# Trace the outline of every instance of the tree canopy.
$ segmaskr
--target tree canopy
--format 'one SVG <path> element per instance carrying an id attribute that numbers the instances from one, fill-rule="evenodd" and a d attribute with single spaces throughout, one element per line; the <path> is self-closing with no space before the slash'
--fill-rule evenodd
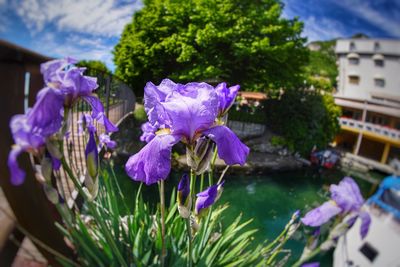
<path id="1" fill-rule="evenodd" d="M 104 62 L 97 60 L 81 60 L 83 61 L 79 61 L 77 65 L 81 67 L 85 67 L 89 69 L 90 72 L 90 70 L 103 72 L 108 74 L 112 72 L 109 70 Z"/>
<path id="2" fill-rule="evenodd" d="M 304 25 L 296 19 L 289 20 L 281 17 L 283 5 L 279 0 L 166 0 L 145 0 L 143 9 L 135 13 L 131 23 L 126 25 L 119 42 L 114 49 L 114 61 L 116 65 L 116 74 L 130 84 L 138 95 L 143 94 L 143 87 L 147 81 L 159 82 L 164 78 L 168 77 L 178 82 L 201 81 L 216 82 L 225 81 L 231 84 L 240 84 L 243 90 L 256 91 L 266 91 L 271 89 L 291 87 L 299 81 L 301 69 L 308 62 L 308 51 L 304 46 L 306 39 L 300 36 Z"/>

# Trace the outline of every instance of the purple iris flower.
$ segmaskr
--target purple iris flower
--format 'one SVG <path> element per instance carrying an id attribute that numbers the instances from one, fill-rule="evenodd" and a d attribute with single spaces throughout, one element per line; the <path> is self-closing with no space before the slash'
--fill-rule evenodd
<path id="1" fill-rule="evenodd" d="M 219 102 L 218 109 L 219 117 L 221 117 L 225 115 L 229 109 L 233 104 L 240 87 L 239 85 L 236 85 L 228 88 L 226 83 L 225 82 L 218 84 L 215 88 L 218 96 Z"/>
<path id="2" fill-rule="evenodd" d="M 99 136 L 99 140 L 101 144 L 105 146 L 109 149 L 115 149 L 115 148 L 117 144 L 115 141 L 111 140 L 110 136 L 107 134 L 102 134 Z"/>
<path id="3" fill-rule="evenodd" d="M 140 140 L 147 143 L 151 141 L 155 136 L 155 132 L 159 129 L 158 128 L 157 126 L 153 126 L 150 122 L 146 122 L 141 125 L 142 135 L 140 136 Z"/>
<path id="4" fill-rule="evenodd" d="M 220 183 L 209 187 L 205 190 L 201 192 L 196 195 L 197 197 L 195 207 L 196 215 L 201 216 L 205 210 L 215 203 L 218 199 L 222 192 L 224 181 Z"/>
<path id="5" fill-rule="evenodd" d="M 113 132 L 118 131 L 118 128 L 111 123 L 105 115 L 103 105 L 97 97 L 93 95 L 93 91 L 97 89 L 98 85 L 97 82 L 97 78 L 83 75 L 85 68 L 78 68 L 71 64 L 76 63 L 76 60 L 70 58 L 66 58 L 43 63 L 41 66 L 41 70 L 47 87 L 58 90 L 64 99 L 63 105 L 69 107 L 80 98 L 86 101 L 92 108 L 92 117 L 105 126 L 107 132 Z"/>
<path id="6" fill-rule="evenodd" d="M 357 185 L 353 179 L 349 177 L 345 177 L 338 185 L 330 185 L 331 199 L 320 206 L 308 212 L 301 220 L 305 225 L 316 227 L 328 222 L 331 218 L 339 214 L 344 215 L 350 214 L 353 215 L 349 222 L 350 227 L 358 217 L 362 220 L 361 229 L 361 235 L 363 238 L 367 234 L 370 222 L 370 217 L 368 213 L 361 211 L 364 200 Z"/>
<path id="7" fill-rule="evenodd" d="M 216 124 L 216 120 L 218 115 L 218 97 L 214 88 L 206 83 L 189 83 L 185 85 L 175 83 L 165 78 L 158 87 L 151 83 L 147 83 L 145 90 L 145 108 L 150 122 L 153 126 L 158 125 L 159 129 L 155 137 L 140 151 L 136 154 L 130 157 L 125 167 L 127 174 L 135 180 L 144 182 L 149 185 L 154 183 L 162 179 L 166 179 L 170 171 L 171 150 L 173 145 L 181 141 L 186 145 L 188 149 L 194 150 L 197 142 L 201 137 L 206 136 L 216 143 L 219 157 L 225 161 L 228 165 L 239 164 L 243 165 L 249 152 L 249 148 L 241 142 L 235 134 L 230 129 L 225 126 Z"/>

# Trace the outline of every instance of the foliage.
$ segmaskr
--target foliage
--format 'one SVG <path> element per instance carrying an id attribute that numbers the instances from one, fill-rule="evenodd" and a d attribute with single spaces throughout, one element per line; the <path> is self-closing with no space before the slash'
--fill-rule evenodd
<path id="1" fill-rule="evenodd" d="M 87 74 L 92 75 L 90 71 L 97 71 L 101 72 L 105 74 L 111 74 L 111 71 L 109 70 L 104 62 L 97 60 L 82 60 L 77 63 L 77 66 L 81 67 L 85 67 L 89 69 L 86 72 Z"/>
<path id="2" fill-rule="evenodd" d="M 136 266 L 159 266 L 161 243 L 160 223 L 158 211 L 152 211 L 148 204 L 143 201 L 140 189 L 137 193 L 135 203 L 127 203 L 116 178 L 112 168 L 103 170 L 100 184 L 99 193 L 95 201 L 96 210 L 101 217 L 111 233 L 120 253 L 127 262 Z M 265 266 L 265 263 L 273 264 L 278 262 L 283 263 L 287 258 L 277 257 L 279 253 L 283 253 L 282 248 L 293 232 L 294 221 L 288 224 L 278 238 L 267 246 L 259 245 L 251 250 L 252 237 L 258 230 L 243 230 L 251 221 L 242 222 L 241 215 L 225 228 L 221 227 L 220 219 L 228 206 L 217 206 L 213 211 L 208 213 L 193 239 L 193 261 L 196 266 Z M 63 218 L 69 218 L 68 227 L 57 225 L 74 246 L 77 252 L 79 264 L 83 266 L 116 266 L 113 250 L 106 238 L 106 234 L 102 226 L 94 217 L 90 209 L 85 209 L 81 214 L 77 213 L 67 217 L 65 212 Z M 186 262 L 187 252 L 186 248 L 187 244 L 185 221 L 178 213 L 175 193 L 173 193 L 166 214 L 166 235 L 167 251 L 166 266 L 184 266 Z M 65 267 L 71 264 L 64 262 Z"/>
<path id="3" fill-rule="evenodd" d="M 319 49 L 315 51 L 310 51 L 309 62 L 305 69 L 305 73 L 306 79 L 307 84 L 312 85 L 316 88 L 325 90 L 326 91 L 331 91 L 336 84 L 336 78 L 338 74 L 336 63 L 336 56 L 334 50 L 336 40 L 332 40 L 328 41 L 317 41 L 310 44 L 310 45 L 314 45 L 319 47 Z"/>
<path id="4" fill-rule="evenodd" d="M 338 121 L 341 112 L 339 107 L 335 105 L 333 97 L 328 94 L 321 94 L 315 91 L 301 90 L 289 90 L 279 99 L 272 99 L 268 100 L 266 105 L 268 125 L 277 133 L 281 135 L 286 141 L 286 145 L 290 150 L 299 152 L 304 156 L 308 156 L 314 145 L 320 148 L 325 148 L 338 132 L 340 128 Z"/>
<path id="5" fill-rule="evenodd" d="M 142 95 L 145 82 L 150 81 L 157 83 L 164 77 L 168 77 L 178 82 L 185 82 L 194 80 L 215 82 L 223 80 L 231 84 L 240 84 L 244 90 L 261 91 L 275 88 L 290 87 L 299 81 L 299 72 L 308 59 L 308 50 L 304 47 L 305 39 L 301 37 L 303 25 L 297 18 L 290 20 L 281 17 L 283 6 L 280 0 L 262 0 L 258 1 L 246 0 L 217 0 L 207 1 L 195 0 L 191 1 L 177 0 L 164 1 L 160 0 L 146 0 L 144 4 L 144 8 L 134 14 L 132 22 L 125 27 L 120 40 L 114 50 L 114 61 L 117 67 L 116 74 L 136 88 L 136 95 Z"/>
<path id="6" fill-rule="evenodd" d="M 145 111 L 143 106 L 137 106 L 134 111 L 133 114 L 135 119 L 139 122 L 143 122 L 147 120 L 147 115 Z"/>

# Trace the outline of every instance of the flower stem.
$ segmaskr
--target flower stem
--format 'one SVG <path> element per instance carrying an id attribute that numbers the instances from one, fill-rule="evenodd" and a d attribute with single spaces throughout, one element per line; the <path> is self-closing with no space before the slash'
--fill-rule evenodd
<path id="1" fill-rule="evenodd" d="M 161 267 L 164 267 L 165 265 L 166 248 L 165 243 L 165 195 L 164 184 L 164 180 L 162 180 L 158 183 L 160 184 L 159 188 L 160 196 L 160 200 L 161 220 L 161 247 L 162 245 L 161 252 L 161 259 L 160 263 Z"/>
<path id="2" fill-rule="evenodd" d="M 316 255 L 320 253 L 321 249 L 321 247 L 319 247 L 317 248 L 308 255 L 307 257 L 301 258 L 295 263 L 294 263 L 293 267 L 298 267 L 300 266 L 305 262 L 316 256 Z"/>
<path id="3" fill-rule="evenodd" d="M 95 206 L 91 201 L 89 201 L 87 194 L 84 192 L 82 187 L 80 183 L 77 179 L 68 165 L 66 161 L 64 155 L 61 159 L 62 165 L 64 169 L 73 182 L 80 195 L 83 197 L 96 222 L 100 225 L 111 248 L 115 254 L 121 266 L 128 266 L 121 254 L 113 238 L 111 233 L 108 230 L 108 226 L 104 223 L 104 219 L 99 215 Z"/>
<path id="4" fill-rule="evenodd" d="M 188 267 L 192 267 L 192 236 L 191 229 L 190 216 L 184 220 L 186 220 L 186 225 L 188 236 L 188 261 L 187 265 Z"/>

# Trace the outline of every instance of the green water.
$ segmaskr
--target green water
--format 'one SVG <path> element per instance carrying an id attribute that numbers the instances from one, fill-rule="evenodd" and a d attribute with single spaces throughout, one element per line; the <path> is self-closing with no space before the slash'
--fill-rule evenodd
<path id="1" fill-rule="evenodd" d="M 248 226 L 248 229 L 259 229 L 254 238 L 254 244 L 259 244 L 267 240 L 272 240 L 277 237 L 296 210 L 300 210 L 303 214 L 312 207 L 316 206 L 324 201 L 328 195 L 329 184 L 338 183 L 345 174 L 338 172 L 329 172 L 321 174 L 308 170 L 296 172 L 257 176 L 252 175 L 246 176 L 237 176 L 229 175 L 225 176 L 225 182 L 224 191 L 218 203 L 220 204 L 229 203 L 229 208 L 225 213 L 222 224 L 228 225 L 241 213 L 244 219 L 249 219 L 253 218 L 253 222 Z M 296 259 L 300 256 L 305 243 L 304 235 L 299 230 L 286 245 L 285 248 L 292 250 L 292 261 Z M 129 198 L 131 196 L 133 202 L 134 196 L 138 183 L 132 181 L 120 170 L 118 175 L 125 191 Z M 158 196 L 157 185 L 143 188 L 143 194 L 146 201 L 153 202 L 158 202 Z M 166 182 L 167 202 L 173 187 L 177 186 L 179 179 L 181 175 L 173 172 Z M 366 198 L 371 189 L 371 185 L 363 180 L 357 179 L 356 180 Z M 330 260 L 329 256 L 323 258 L 321 260 L 329 265 Z M 197 191 L 200 185 L 197 184 Z"/>

